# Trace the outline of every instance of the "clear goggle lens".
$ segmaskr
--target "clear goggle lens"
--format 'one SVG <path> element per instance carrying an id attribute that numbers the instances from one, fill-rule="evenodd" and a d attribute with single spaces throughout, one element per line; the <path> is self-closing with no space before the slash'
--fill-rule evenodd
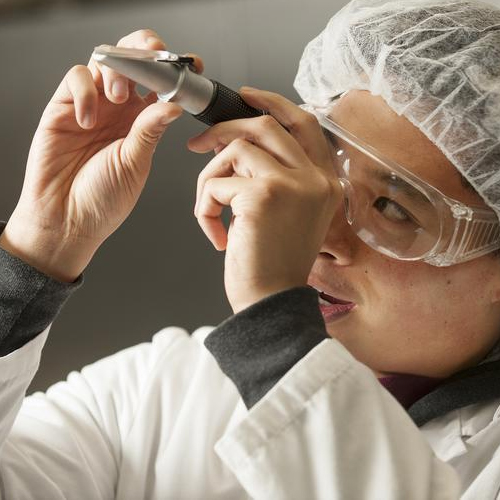
<path id="1" fill-rule="evenodd" d="M 407 184 L 403 185 L 402 179 L 389 171 L 385 172 L 379 168 L 370 168 L 367 164 L 368 159 L 362 162 L 355 158 L 348 158 L 344 150 L 338 150 L 339 155 L 334 158 L 336 169 L 344 191 L 346 216 L 353 229 L 361 239 L 374 248 L 390 256 L 408 259 L 418 259 L 432 251 L 440 238 L 442 231 L 442 222 L 437 215 L 435 206 L 430 199 Z"/>
<path id="2" fill-rule="evenodd" d="M 402 260 L 423 260 L 436 266 L 446 266 L 481 256 L 500 247 L 500 224 L 494 211 L 480 207 L 469 207 L 446 196 L 398 164 L 384 158 L 370 146 L 363 143 L 322 114 L 315 112 L 320 124 L 328 131 L 327 135 L 332 144 L 332 161 L 343 190 L 346 217 L 356 234 L 367 244 L 381 253 Z"/>

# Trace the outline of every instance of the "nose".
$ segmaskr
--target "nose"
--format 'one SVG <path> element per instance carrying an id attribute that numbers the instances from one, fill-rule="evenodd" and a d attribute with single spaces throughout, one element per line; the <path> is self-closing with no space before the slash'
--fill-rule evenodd
<path id="1" fill-rule="evenodd" d="M 348 266 L 352 263 L 355 251 L 357 236 L 355 235 L 347 221 L 343 203 L 340 203 L 333 217 L 325 239 L 320 249 L 319 256 L 329 259 L 335 260 L 336 265 Z"/>

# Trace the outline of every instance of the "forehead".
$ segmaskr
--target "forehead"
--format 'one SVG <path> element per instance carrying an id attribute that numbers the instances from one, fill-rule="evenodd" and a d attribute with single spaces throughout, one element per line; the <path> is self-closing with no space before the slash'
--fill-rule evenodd
<path id="1" fill-rule="evenodd" d="M 478 205 L 485 205 L 480 196 L 472 190 L 465 187 L 460 174 L 453 165 L 435 145 L 416 127 L 404 117 L 396 114 L 385 102 L 381 97 L 372 95 L 366 91 L 352 90 L 336 102 L 330 113 L 330 117 L 340 125 L 379 151 L 385 156 L 400 164 L 423 180 L 434 186 L 445 194 L 467 204 Z"/>

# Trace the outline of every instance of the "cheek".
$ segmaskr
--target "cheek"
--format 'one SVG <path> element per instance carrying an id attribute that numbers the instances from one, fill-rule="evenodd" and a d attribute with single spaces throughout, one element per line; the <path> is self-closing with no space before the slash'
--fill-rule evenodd
<path id="1" fill-rule="evenodd" d="M 449 352 L 453 349 L 462 352 L 467 349 L 473 349 L 482 333 L 483 324 L 481 319 L 486 309 L 487 299 L 485 289 L 491 274 L 459 272 L 457 268 L 436 268 L 420 263 L 385 262 L 378 267 L 373 282 L 374 286 L 372 299 L 369 304 L 369 313 L 381 332 L 385 330 L 387 337 L 400 346 L 422 351 Z"/>
<path id="2" fill-rule="evenodd" d="M 406 311 L 430 312 L 440 307 L 442 294 L 451 292 L 442 283 L 442 281 L 434 276 L 428 276 L 427 271 L 421 264 L 417 264 L 384 260 L 372 270 L 370 282 L 373 286 L 370 300 L 373 306 L 382 306 L 381 310 L 387 310 L 402 313 Z"/>
<path id="3" fill-rule="evenodd" d="M 392 260 L 383 262 L 375 268 L 371 281 L 373 285 L 369 293 L 367 313 L 377 325 L 386 325 L 388 334 L 401 336 L 398 341 L 414 344 L 416 342 L 429 342 L 434 343 L 456 333 L 457 328 L 464 333 L 469 331 L 477 321 L 477 315 L 480 305 L 485 302 L 481 289 L 481 278 L 464 283 L 463 279 L 457 279 L 450 271 L 431 267 L 421 263 L 392 262 Z"/>

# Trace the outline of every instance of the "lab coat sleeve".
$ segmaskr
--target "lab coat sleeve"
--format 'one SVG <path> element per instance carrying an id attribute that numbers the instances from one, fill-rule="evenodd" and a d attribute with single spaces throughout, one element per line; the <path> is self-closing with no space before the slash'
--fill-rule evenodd
<path id="1" fill-rule="evenodd" d="M 340 343 L 332 339 L 321 342 L 302 359 L 251 409 L 246 417 L 226 434 L 216 445 L 216 451 L 224 462 L 233 472 L 251 497 L 257 499 L 310 499 L 401 500 L 458 499 L 460 492 L 460 484 L 456 473 L 451 466 L 437 459 L 423 436 L 402 407 L 381 385 L 369 369 L 354 359 Z"/>
<path id="2" fill-rule="evenodd" d="M 60 283 L 45 275 L 4 250 L 0 248 L 0 499 L 60 500 L 71 498 L 95 500 L 114 498 L 122 452 L 122 443 L 132 424 L 140 397 L 151 370 L 157 363 L 159 355 L 181 339 L 189 338 L 185 331 L 176 328 L 148 343 L 125 350 L 69 375 L 67 381 L 56 384 L 44 394 L 37 393 L 25 399 L 26 391 L 39 366 L 42 349 L 48 334 L 49 326 L 66 300 L 81 285 L 82 277 L 72 284 Z"/>
<path id="3" fill-rule="evenodd" d="M 25 392 L 38 367 L 42 348 L 48 334 L 48 329 L 11 354 L 0 358 L 0 435 L 1 443 L 0 466 L 0 496 L 1 500 L 22 499 L 44 499 L 59 500 L 71 498 L 91 498 L 96 500 L 113 497 L 114 482 L 116 478 L 114 462 L 117 449 L 105 435 L 104 419 L 100 412 L 100 404 L 84 374 L 71 374 L 67 382 L 57 384 L 48 390 L 46 394 L 37 393 L 25 399 Z"/>
<path id="4" fill-rule="evenodd" d="M 83 368 L 80 372 L 71 372 L 66 381 L 55 384 L 44 393 L 36 393 L 22 400 L 26 384 L 35 371 L 45 333 L 10 355 L 0 359 L 0 409 L 12 408 L 7 415 L 3 413 L 0 423 L 0 433 L 5 440 L 0 457 L 1 499 L 40 499 L 61 500 L 70 498 L 100 500 L 115 498 L 122 458 L 122 446 L 132 426 L 141 397 L 147 387 L 151 373 L 158 366 L 159 358 L 189 338 L 188 333 L 178 327 L 165 330 L 151 342 L 131 347 Z M 8 377 L 4 378 L 6 365 L 11 368 Z M 17 365 L 19 360 L 25 368 Z"/>
<path id="5" fill-rule="evenodd" d="M 38 368 L 39 364 L 41 351 L 46 339 L 49 330 L 48 328 L 33 340 L 14 352 L 6 356 L 0 357 L 0 454 L 3 450 L 5 442 L 12 428 L 15 419 L 18 413 L 27 389 Z"/>

